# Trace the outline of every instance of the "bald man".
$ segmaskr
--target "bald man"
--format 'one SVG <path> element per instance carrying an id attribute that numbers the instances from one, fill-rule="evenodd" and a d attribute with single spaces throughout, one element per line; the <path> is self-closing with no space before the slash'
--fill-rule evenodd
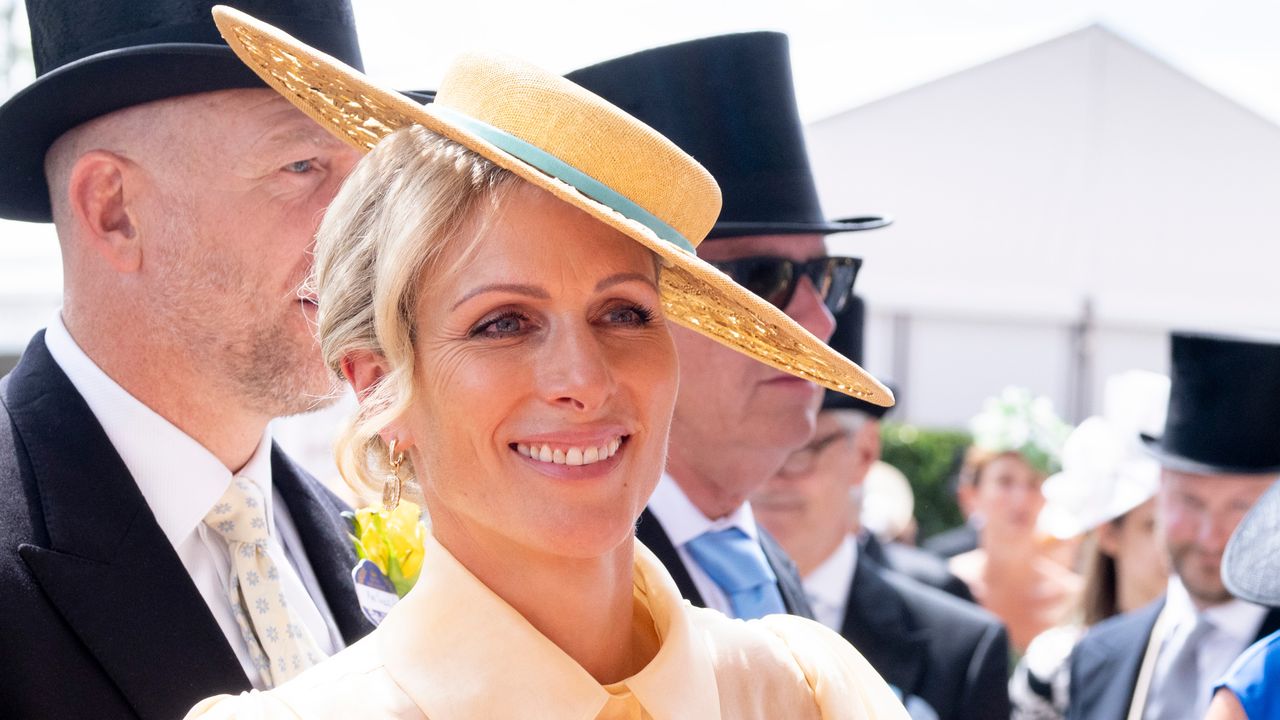
<path id="1" fill-rule="evenodd" d="M 357 155 L 255 79 L 219 40 L 206 2 L 97 1 L 87 24 L 83 2 L 28 0 L 39 78 L 0 109 L 0 217 L 54 222 L 63 257 L 64 305 L 27 347 L 18 367 L 0 382 L 0 636 L 0 706 L 11 717 L 173 718 L 207 695 L 274 686 L 368 632 L 348 575 L 355 561 L 339 513 L 344 507 L 274 446 L 267 426 L 272 418 L 306 411 L 329 398 L 334 387 L 312 334 L 316 303 L 300 291 L 315 227 Z M 319 0 L 303 5 L 259 2 L 267 18 L 352 63 L 360 63 L 350 8 L 338 0 Z"/>

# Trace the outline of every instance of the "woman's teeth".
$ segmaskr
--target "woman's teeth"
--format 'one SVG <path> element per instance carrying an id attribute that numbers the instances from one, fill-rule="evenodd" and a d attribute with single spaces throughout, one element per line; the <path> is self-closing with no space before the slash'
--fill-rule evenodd
<path id="1" fill-rule="evenodd" d="M 622 438 L 618 437 L 601 446 L 597 447 L 574 447 L 553 449 L 548 445 L 529 445 L 521 443 L 516 445 L 517 452 L 526 457 L 543 462 L 574 466 L 587 465 L 606 460 L 614 456 L 622 443 Z"/>

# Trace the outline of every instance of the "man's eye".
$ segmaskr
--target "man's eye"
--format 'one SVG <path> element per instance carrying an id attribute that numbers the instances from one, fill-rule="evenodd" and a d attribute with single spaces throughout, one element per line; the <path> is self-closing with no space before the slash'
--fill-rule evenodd
<path id="1" fill-rule="evenodd" d="M 283 169 L 287 172 L 301 174 L 305 173 L 311 170 L 314 163 L 313 159 L 296 161 L 287 165 Z"/>

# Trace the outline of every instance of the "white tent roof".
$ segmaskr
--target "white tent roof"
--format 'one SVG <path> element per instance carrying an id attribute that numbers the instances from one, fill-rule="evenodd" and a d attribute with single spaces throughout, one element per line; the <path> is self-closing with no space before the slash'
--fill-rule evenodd
<path id="1" fill-rule="evenodd" d="M 833 237 L 834 248 L 867 258 L 859 283 L 873 310 L 1067 319 L 1078 314 L 1084 298 L 1091 298 L 1097 318 L 1113 326 L 1239 329 L 1280 327 L 1280 128 L 1198 83 L 1105 28 L 1095 25 L 1000 59 L 813 123 L 808 129 L 809 149 L 825 209 L 832 216 L 885 211 L 898 219 L 888 230 Z"/>

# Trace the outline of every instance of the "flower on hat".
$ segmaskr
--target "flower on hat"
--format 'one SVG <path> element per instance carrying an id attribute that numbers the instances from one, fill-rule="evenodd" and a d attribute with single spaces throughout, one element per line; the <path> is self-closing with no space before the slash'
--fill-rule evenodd
<path id="1" fill-rule="evenodd" d="M 972 419 L 970 424 L 975 447 L 995 453 L 1016 452 L 1038 471 L 1049 474 L 1059 470 L 1062 447 L 1072 428 L 1057 417 L 1050 398 L 1034 395 L 1029 389 L 1018 387 L 1007 387 L 997 396 L 986 399 L 982 411 Z"/>
<path id="2" fill-rule="evenodd" d="M 412 588 L 421 571 L 424 550 L 423 543 L 427 530 L 421 519 L 421 509 L 415 504 L 403 499 L 393 511 L 387 511 L 381 508 L 368 507 L 344 515 L 352 525 L 351 537 L 358 557 L 373 562 L 395 587 L 398 596 L 402 597 Z"/>

